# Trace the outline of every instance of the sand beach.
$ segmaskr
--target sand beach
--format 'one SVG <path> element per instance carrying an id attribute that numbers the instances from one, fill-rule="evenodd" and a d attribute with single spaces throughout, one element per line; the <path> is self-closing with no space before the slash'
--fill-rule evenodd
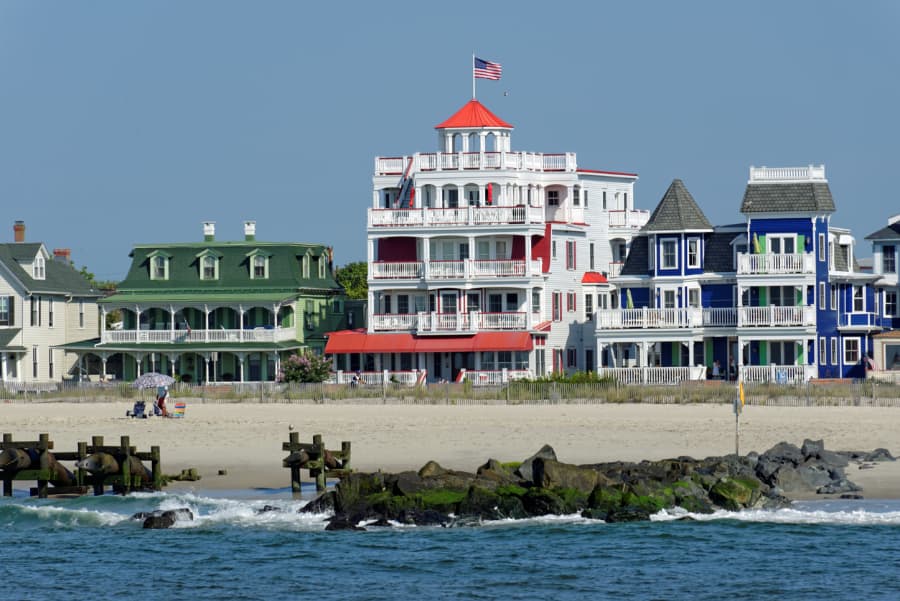
<path id="1" fill-rule="evenodd" d="M 448 468 L 473 471 L 487 460 L 518 461 L 528 457 L 544 444 L 552 445 L 561 461 L 578 464 L 617 460 L 637 461 L 686 455 L 698 458 L 735 452 L 735 420 L 730 406 L 716 405 L 411 406 L 407 405 L 206 404 L 189 402 L 185 419 L 134 419 L 125 417 L 131 403 L 0 403 L 0 431 L 13 434 L 14 439 L 36 439 L 39 433 L 48 433 L 57 450 L 74 450 L 78 441 L 90 441 L 92 436 L 104 436 L 106 444 L 115 444 L 126 434 L 140 451 L 159 444 L 165 474 L 194 466 L 203 478 L 198 482 L 174 483 L 170 486 L 203 489 L 281 488 L 289 485 L 289 471 L 282 467 L 282 443 L 288 440 L 291 425 L 303 441 L 311 441 L 313 434 L 322 434 L 327 447 L 339 449 L 342 440 L 352 441 L 354 469 L 396 471 L 418 468 L 431 459 Z M 783 440 L 800 445 L 805 438 L 823 439 L 828 450 L 871 450 L 881 447 L 900 455 L 900 409 L 863 407 L 746 407 L 741 419 L 740 453 L 761 452 Z M 900 461 L 863 469 L 853 464 L 847 468 L 847 478 L 863 486 L 865 498 L 900 498 Z"/>

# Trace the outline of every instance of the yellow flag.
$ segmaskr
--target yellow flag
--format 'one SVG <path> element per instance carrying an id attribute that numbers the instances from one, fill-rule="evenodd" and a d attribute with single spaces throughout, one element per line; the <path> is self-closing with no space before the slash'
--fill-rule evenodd
<path id="1" fill-rule="evenodd" d="M 739 396 L 742 408 L 744 406 L 745 402 L 745 397 L 744 392 L 743 383 L 742 380 L 739 384 Z"/>

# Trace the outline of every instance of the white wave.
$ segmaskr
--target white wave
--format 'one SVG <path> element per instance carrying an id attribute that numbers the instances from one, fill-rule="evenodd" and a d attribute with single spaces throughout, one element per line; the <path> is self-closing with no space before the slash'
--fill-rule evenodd
<path id="1" fill-rule="evenodd" d="M 129 516 L 125 516 L 119 513 L 81 508 L 70 508 L 53 505 L 20 505 L 20 510 L 24 513 L 28 513 L 42 520 L 53 520 L 55 525 L 59 527 L 70 525 L 83 525 L 114 526 L 127 520 Z"/>
<path id="2" fill-rule="evenodd" d="M 651 517 L 651 521 L 671 521 L 687 517 L 697 521 L 734 520 L 748 522 L 788 524 L 823 524 L 846 525 L 900 525 L 900 510 L 892 510 L 877 506 L 854 508 L 835 508 L 824 505 L 818 507 L 814 502 L 803 506 L 772 510 L 745 510 L 736 512 L 723 510 L 718 510 L 710 514 L 692 513 L 680 508 L 669 510 L 662 510 Z"/>

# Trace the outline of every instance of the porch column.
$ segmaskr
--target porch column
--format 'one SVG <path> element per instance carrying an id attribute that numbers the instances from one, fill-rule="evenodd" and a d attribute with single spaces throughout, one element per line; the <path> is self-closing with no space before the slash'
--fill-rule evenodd
<path id="1" fill-rule="evenodd" d="M 101 343 L 107 342 L 107 329 L 106 325 L 107 321 L 106 322 L 107 309 L 104 305 L 101 308 Z"/>
<path id="2" fill-rule="evenodd" d="M 526 234 L 524 243 L 525 253 L 525 275 L 528 276 L 539 275 L 532 273 L 532 253 L 530 236 Z M 527 222 L 527 213 L 525 218 Z M 523 210 L 527 211 L 527 208 Z"/>
<path id="3" fill-rule="evenodd" d="M 368 320 L 367 318 L 368 325 L 367 327 L 368 333 L 373 333 L 374 319 L 374 315 L 378 312 L 375 303 L 375 293 L 370 287 L 367 292 L 368 296 L 367 310 L 368 316 Z"/>
<path id="4" fill-rule="evenodd" d="M 136 364 L 136 376 L 139 377 L 142 373 L 142 364 L 144 353 L 135 353 L 132 355 L 135 360 Z"/>
<path id="5" fill-rule="evenodd" d="M 140 342 L 140 318 L 142 312 L 139 306 L 135 306 L 134 311 L 135 311 L 136 327 L 135 325 L 136 333 L 136 341 Z"/>
<path id="6" fill-rule="evenodd" d="M 108 353 L 100 353 L 101 365 L 101 375 L 103 380 L 105 381 L 107 376 L 107 369 Z"/>
<path id="7" fill-rule="evenodd" d="M 742 305 L 743 287 L 737 284 L 736 289 L 736 297 L 735 302 L 737 315 L 736 316 L 736 323 L 738 327 L 743 325 Z M 740 358 L 738 361 L 740 362 Z M 740 349 L 740 342 L 739 347 Z"/>
<path id="8" fill-rule="evenodd" d="M 204 341 L 209 342 L 209 315 L 210 313 L 208 305 L 204 305 L 204 316 L 205 314 L 204 323 Z"/>
<path id="9" fill-rule="evenodd" d="M 175 333 L 176 329 L 175 314 L 175 310 L 174 306 L 170 305 L 169 307 L 170 317 L 170 340 L 174 341 L 176 335 Z"/>
<path id="10" fill-rule="evenodd" d="M 273 381 L 277 381 L 277 377 L 281 370 L 281 359 L 279 354 L 276 350 L 274 353 L 273 351 L 274 358 L 275 372 L 272 378 Z"/>
<path id="11" fill-rule="evenodd" d="M 205 377 L 204 384 L 208 383 L 209 381 L 209 366 L 210 360 L 209 353 L 203 353 L 203 355 L 205 366 Z"/>
<path id="12" fill-rule="evenodd" d="M 687 343 L 688 347 L 688 365 L 689 369 L 693 367 L 695 358 L 694 355 L 694 341 L 690 338 Z"/>
<path id="13" fill-rule="evenodd" d="M 272 318 L 273 325 L 272 340 L 275 341 L 274 331 L 278 326 L 278 312 L 280 308 L 280 305 L 274 302 L 272 306 L 272 310 L 273 320 Z"/>
<path id="14" fill-rule="evenodd" d="M 245 353 L 239 352 L 234 354 L 238 361 L 238 381 L 242 383 L 244 382 L 244 367 Z"/>
<path id="15" fill-rule="evenodd" d="M 7 381 L 7 353 L 3 352 L 0 355 L 0 381 Z"/>
<path id="16" fill-rule="evenodd" d="M 177 353 L 171 353 L 167 355 L 169 362 L 169 366 L 170 376 L 174 378 L 176 374 L 175 373 L 175 364 L 177 357 Z"/>
<path id="17" fill-rule="evenodd" d="M 739 381 L 743 381 L 743 366 L 744 348 L 747 343 L 742 337 L 738 337 L 737 342 L 737 346 L 738 350 L 737 355 L 737 366 L 738 372 L 737 377 Z"/>
<path id="18" fill-rule="evenodd" d="M 244 323 L 245 311 L 243 305 L 239 305 L 238 309 L 239 313 L 239 323 L 238 327 L 239 333 L 239 341 L 244 342 Z"/>

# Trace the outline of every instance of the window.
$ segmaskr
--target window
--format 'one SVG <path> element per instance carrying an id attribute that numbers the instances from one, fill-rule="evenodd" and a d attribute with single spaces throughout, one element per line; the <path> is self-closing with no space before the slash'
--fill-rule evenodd
<path id="1" fill-rule="evenodd" d="M 676 295 L 675 290 L 664 290 L 662 296 L 663 304 L 663 308 L 668 309 L 672 309 L 676 308 L 676 301 L 675 299 Z"/>
<path id="2" fill-rule="evenodd" d="M 467 312 L 476 312 L 480 310 L 480 297 L 478 293 L 467 293 Z"/>
<path id="3" fill-rule="evenodd" d="M 853 312 L 864 312 L 864 296 L 865 286 L 853 286 Z"/>
<path id="4" fill-rule="evenodd" d="M 588 321 L 593 318 L 593 294 L 585 294 L 584 299 L 585 320 Z"/>
<path id="5" fill-rule="evenodd" d="M 576 267 L 576 241 L 566 241 L 566 269 L 570 270 L 574 270 Z"/>
<path id="6" fill-rule="evenodd" d="M 162 254 L 156 254 L 151 256 L 150 261 L 150 280 L 168 280 L 168 272 L 169 262 L 168 257 Z"/>
<path id="7" fill-rule="evenodd" d="M 838 365 L 838 352 L 837 337 L 831 337 L 831 365 Z"/>
<path id="8" fill-rule="evenodd" d="M 553 240 L 551 244 L 552 258 L 556 260 L 557 255 L 557 251 L 556 240 Z"/>
<path id="9" fill-rule="evenodd" d="M 584 191 L 584 207 L 587 208 L 588 208 L 588 192 L 589 192 L 586 188 Z"/>
<path id="10" fill-rule="evenodd" d="M 773 254 L 794 254 L 796 251 L 796 236 L 792 234 L 788 235 L 770 235 L 767 236 L 768 253 Z"/>
<path id="11" fill-rule="evenodd" d="M 573 206 L 580 206 L 580 188 L 576 186 L 573 190 Z"/>
<path id="12" fill-rule="evenodd" d="M 826 310 L 826 290 L 824 282 L 819 282 L 819 310 Z"/>
<path id="13" fill-rule="evenodd" d="M 589 268 L 591 271 L 595 270 L 595 250 L 594 243 L 589 243 Z"/>
<path id="14" fill-rule="evenodd" d="M 540 313 L 541 309 L 541 293 L 537 290 L 533 290 L 532 293 L 532 309 L 531 309 L 533 313 Z"/>
<path id="15" fill-rule="evenodd" d="M 54 378 L 54 355 L 53 350 L 51 347 L 48 351 L 48 375 L 51 380 Z"/>
<path id="16" fill-rule="evenodd" d="M 696 288 L 689 288 L 688 291 L 689 306 L 693 308 L 700 308 L 700 289 Z"/>
<path id="17" fill-rule="evenodd" d="M 826 238 L 824 234 L 820 233 L 818 236 L 818 259 L 820 262 L 824 262 L 826 258 Z"/>
<path id="18" fill-rule="evenodd" d="M 856 363 L 860 360 L 859 349 L 859 345 L 860 341 L 859 338 L 844 338 L 844 365 L 851 365 Z"/>
<path id="19" fill-rule="evenodd" d="M 661 243 L 661 262 L 660 269 L 675 269 L 678 267 L 677 256 L 677 240 L 673 239 L 664 239 Z"/>
<path id="20" fill-rule="evenodd" d="M 607 209 L 607 192 L 603 190 L 602 195 L 602 207 L 604 210 Z"/>
<path id="21" fill-rule="evenodd" d="M 10 296 L 0 296 L 0 325 L 6 326 L 10 326 L 14 325 L 13 315 L 14 299 L 16 297 Z"/>
<path id="22" fill-rule="evenodd" d="M 830 287 L 831 290 L 830 307 L 831 310 L 836 310 L 838 303 L 838 291 L 836 285 L 832 284 Z"/>
<path id="23" fill-rule="evenodd" d="M 896 273 L 897 271 L 896 262 L 895 245 L 885 245 L 882 250 L 882 273 Z"/>
<path id="24" fill-rule="evenodd" d="M 552 297 L 552 321 L 561 321 L 561 293 L 557 292 L 553 292 Z"/>
<path id="25" fill-rule="evenodd" d="M 884 316 L 898 316 L 898 293 L 894 291 L 885 291 L 884 302 Z"/>
<path id="26" fill-rule="evenodd" d="M 45 280 L 45 261 L 44 257 L 39 255 L 35 259 L 33 266 L 33 278 L 37 280 Z"/>
<path id="27" fill-rule="evenodd" d="M 383 300 L 382 312 L 385 314 L 391 314 L 392 308 L 391 295 L 384 294 L 382 301 Z"/>
<path id="28" fill-rule="evenodd" d="M 51 297 L 48 301 L 48 327 L 52 328 L 54 325 L 54 303 Z"/>
<path id="29" fill-rule="evenodd" d="M 572 348 L 566 348 L 566 366 L 569 368 L 577 368 L 577 354 L 576 349 Z"/>
<path id="30" fill-rule="evenodd" d="M 690 238 L 687 243 L 687 266 L 690 268 L 700 268 L 700 241 L 696 238 Z"/>
<path id="31" fill-rule="evenodd" d="M 488 294 L 488 313 L 502 313 L 502 294 Z"/>
<path id="32" fill-rule="evenodd" d="M 585 363 L 584 370 L 590 372 L 595 371 L 594 353 L 594 349 L 585 349 Z"/>
<path id="33" fill-rule="evenodd" d="M 216 257 L 209 255 L 201 257 L 201 280 L 213 280 L 217 279 L 218 269 L 218 262 Z"/>
<path id="34" fill-rule="evenodd" d="M 33 345 L 32 351 L 33 373 L 33 379 L 37 379 L 39 372 L 39 364 L 38 347 Z"/>
<path id="35" fill-rule="evenodd" d="M 397 313 L 401 315 L 405 315 L 409 313 L 409 295 L 397 295 Z"/>
<path id="36" fill-rule="evenodd" d="M 78 307 L 79 323 L 79 328 L 85 328 L 85 305 L 84 301 L 79 301 Z"/>
<path id="37" fill-rule="evenodd" d="M 268 257 L 261 254 L 254 254 L 251 259 L 251 279 L 268 279 Z"/>
<path id="38" fill-rule="evenodd" d="M 309 261 L 310 263 L 310 257 L 307 255 L 303 256 L 301 261 L 302 273 L 302 278 L 309 278 L 310 268 Z"/>
<path id="39" fill-rule="evenodd" d="M 818 365 L 825 365 L 827 361 L 826 360 L 826 351 L 827 345 L 825 337 L 819 337 L 819 348 Z"/>
<path id="40" fill-rule="evenodd" d="M 546 195 L 547 193 L 547 204 L 550 206 L 559 206 L 559 190 L 547 190 Z"/>
<path id="41" fill-rule="evenodd" d="M 511 312 L 518 311 L 519 308 L 518 293 L 512 292 L 506 294 L 506 310 Z"/>
<path id="42" fill-rule="evenodd" d="M 567 312 L 574 312 L 576 309 L 576 296 L 574 292 L 567 292 L 566 296 L 567 306 Z"/>

